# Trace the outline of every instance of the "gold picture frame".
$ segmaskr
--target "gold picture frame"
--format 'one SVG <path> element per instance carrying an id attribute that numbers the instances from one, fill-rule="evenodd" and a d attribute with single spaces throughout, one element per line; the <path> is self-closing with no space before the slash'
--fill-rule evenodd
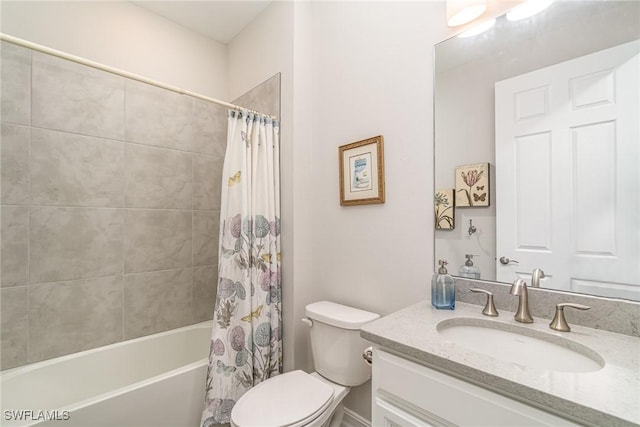
<path id="1" fill-rule="evenodd" d="M 340 192 L 340 205 L 345 206 L 372 204 L 380 204 L 385 202 L 384 158 L 383 135 L 374 137 L 348 144 L 339 147 L 339 170 Z"/>

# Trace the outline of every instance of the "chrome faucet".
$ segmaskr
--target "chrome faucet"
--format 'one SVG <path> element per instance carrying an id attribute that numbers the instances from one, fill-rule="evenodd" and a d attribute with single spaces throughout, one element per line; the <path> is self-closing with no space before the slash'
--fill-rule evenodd
<path id="1" fill-rule="evenodd" d="M 539 288 L 540 286 L 540 279 L 545 278 L 545 275 L 543 270 L 539 268 L 535 268 L 532 274 L 531 287 L 534 287 Z"/>
<path id="2" fill-rule="evenodd" d="M 519 296 L 519 302 L 517 310 L 514 319 L 519 322 L 524 323 L 533 323 L 533 319 L 529 311 L 528 300 L 527 286 L 526 282 L 522 279 L 518 279 L 513 282 L 510 290 L 510 294 L 514 295 Z"/>

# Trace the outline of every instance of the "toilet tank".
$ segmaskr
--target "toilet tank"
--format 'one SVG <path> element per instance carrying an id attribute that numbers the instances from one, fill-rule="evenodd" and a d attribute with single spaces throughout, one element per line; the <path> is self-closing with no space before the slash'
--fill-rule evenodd
<path id="1" fill-rule="evenodd" d="M 321 301 L 306 305 L 306 317 L 312 321 L 310 332 L 314 368 L 319 374 L 333 382 L 347 386 L 355 386 L 365 383 L 371 376 L 371 367 L 366 364 L 362 356 L 363 352 L 370 344 L 360 337 L 360 327 L 380 317 L 378 314 L 327 301 Z"/>

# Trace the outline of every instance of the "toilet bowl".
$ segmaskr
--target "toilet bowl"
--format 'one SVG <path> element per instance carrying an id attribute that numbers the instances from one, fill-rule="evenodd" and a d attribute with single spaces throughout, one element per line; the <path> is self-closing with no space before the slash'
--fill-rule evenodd
<path id="1" fill-rule="evenodd" d="M 231 425 L 237 427 L 255 427 L 259 426 L 286 427 L 340 427 L 343 415 L 343 400 L 353 386 L 362 384 L 370 378 L 371 370 L 362 357 L 363 350 L 369 345 L 359 335 L 360 327 L 378 318 L 377 314 L 326 301 L 320 301 L 306 306 L 306 318 L 302 320 L 310 327 L 310 333 L 315 372 L 308 374 L 301 370 L 293 371 L 273 377 L 259 384 L 247 392 L 238 400 L 231 413 Z"/>
<path id="2" fill-rule="evenodd" d="M 238 427 L 260 426 L 297 427 L 307 426 L 314 427 L 338 425 L 341 420 L 341 411 L 335 415 L 340 415 L 340 421 L 332 417 L 349 391 L 349 387 L 342 386 L 331 382 L 316 373 L 308 374 L 300 370 L 296 370 L 272 378 L 259 384 L 240 398 L 234 407 L 231 416 L 231 425 Z M 337 420 L 338 424 L 331 423 Z"/>

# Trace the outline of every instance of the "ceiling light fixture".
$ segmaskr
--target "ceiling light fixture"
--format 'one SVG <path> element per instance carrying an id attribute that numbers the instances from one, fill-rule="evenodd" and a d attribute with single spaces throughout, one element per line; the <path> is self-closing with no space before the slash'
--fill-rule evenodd
<path id="1" fill-rule="evenodd" d="M 525 19 L 529 17 L 539 13 L 545 9 L 550 6 L 553 0 L 529 0 L 524 3 L 516 7 L 510 11 L 506 14 L 506 18 L 510 21 L 515 21 Z"/>
<path id="2" fill-rule="evenodd" d="M 462 25 L 472 21 L 484 13 L 487 8 L 487 0 L 447 0 L 446 4 L 447 20 L 448 26 L 453 27 Z"/>
<path id="3" fill-rule="evenodd" d="M 475 36 L 484 32 L 488 30 L 494 26 L 496 22 L 496 18 L 492 18 L 492 19 L 485 21 L 458 35 L 461 38 L 465 38 Z"/>

